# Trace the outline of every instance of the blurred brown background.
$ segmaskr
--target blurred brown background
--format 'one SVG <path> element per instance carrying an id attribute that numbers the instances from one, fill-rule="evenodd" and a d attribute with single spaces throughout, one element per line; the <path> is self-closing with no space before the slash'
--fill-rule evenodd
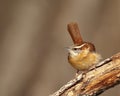
<path id="1" fill-rule="evenodd" d="M 84 40 L 92 42 L 96 45 L 97 51 L 105 58 L 109 57 L 114 54 L 120 51 L 120 43 L 119 45 L 120 39 L 120 0 L 0 0 L 0 96 L 47 96 L 58 90 L 61 86 L 74 77 L 75 73 L 75 69 L 70 66 L 67 61 L 67 52 L 64 48 L 73 44 L 73 43 L 67 31 L 66 25 L 71 22 L 78 22 Z M 120 86 L 117 86 L 107 91 L 100 96 L 119 96 L 120 92 L 119 90 Z"/>

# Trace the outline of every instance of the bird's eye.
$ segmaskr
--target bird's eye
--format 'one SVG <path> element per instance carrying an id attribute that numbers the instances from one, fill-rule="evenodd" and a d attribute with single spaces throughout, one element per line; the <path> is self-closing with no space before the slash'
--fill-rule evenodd
<path id="1" fill-rule="evenodd" d="M 77 48 L 73 48 L 73 50 L 77 50 Z"/>

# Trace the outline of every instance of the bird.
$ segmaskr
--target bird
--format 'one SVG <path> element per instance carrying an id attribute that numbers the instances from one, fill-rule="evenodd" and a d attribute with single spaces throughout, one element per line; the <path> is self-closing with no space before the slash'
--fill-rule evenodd
<path id="1" fill-rule="evenodd" d="M 77 74 L 78 76 L 79 71 L 86 72 L 90 69 L 90 68 L 95 67 L 96 64 L 100 61 L 101 57 L 102 56 L 95 51 L 95 47 L 92 43 L 88 42 L 85 42 L 80 45 L 74 45 L 69 47 L 68 50 L 68 61 L 77 71 L 76 75 Z"/>

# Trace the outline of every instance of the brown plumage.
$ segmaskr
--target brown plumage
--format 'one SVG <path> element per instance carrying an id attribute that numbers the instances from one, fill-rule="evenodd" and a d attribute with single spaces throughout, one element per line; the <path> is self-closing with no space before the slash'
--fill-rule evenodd
<path id="1" fill-rule="evenodd" d="M 93 44 L 92 43 L 84 42 L 83 44 L 79 46 L 80 45 L 73 46 L 68 49 L 69 50 L 68 59 L 69 63 L 76 69 L 80 71 L 84 71 L 88 70 L 93 66 L 100 61 L 101 57 L 98 53 L 95 52 L 95 48 Z"/>

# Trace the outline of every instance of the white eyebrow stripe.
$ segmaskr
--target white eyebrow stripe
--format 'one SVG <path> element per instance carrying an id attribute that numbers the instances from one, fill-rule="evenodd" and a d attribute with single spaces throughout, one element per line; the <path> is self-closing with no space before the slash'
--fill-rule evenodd
<path id="1" fill-rule="evenodd" d="M 82 44 L 83 45 L 72 47 L 75 48 L 80 48 L 84 46 L 85 44 L 86 43 Z"/>

